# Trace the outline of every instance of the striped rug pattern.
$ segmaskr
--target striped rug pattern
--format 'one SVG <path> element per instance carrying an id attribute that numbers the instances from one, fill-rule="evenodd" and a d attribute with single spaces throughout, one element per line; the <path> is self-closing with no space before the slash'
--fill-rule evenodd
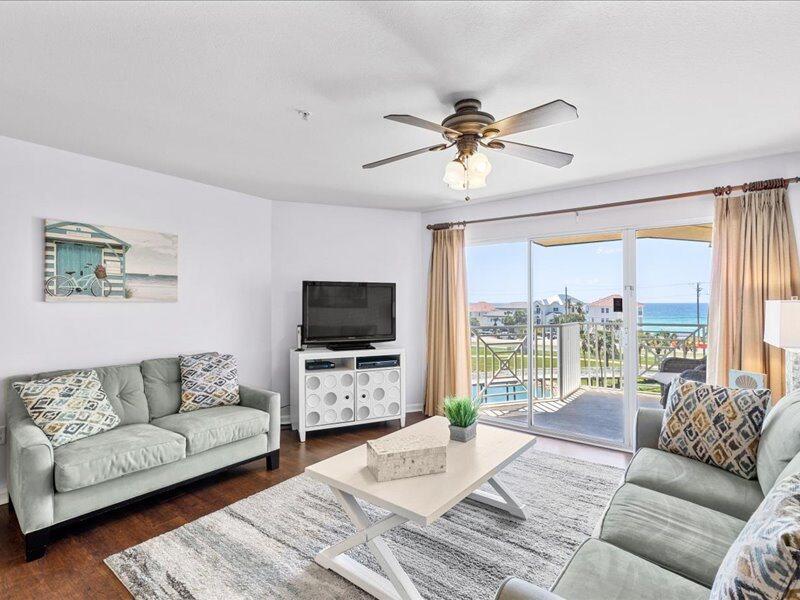
<path id="1" fill-rule="evenodd" d="M 326 486 L 300 475 L 197 520 L 107 558 L 106 563 L 136 599 L 160 598 L 226 600 L 257 598 L 306 600 L 317 599 L 351 600 L 371 598 L 343 578 L 316 565 L 312 559 L 318 551 L 355 531 Z M 498 476 L 527 507 L 528 521 L 520 521 L 486 507 L 463 501 L 428 528 L 409 523 L 388 533 L 385 539 L 425 599 L 492 599 L 499 583 L 511 573 L 547 587 L 553 582 L 576 546 L 589 536 L 622 476 L 622 470 L 530 450 L 509 466 Z M 368 550 L 362 546 L 350 552 L 350 556 L 379 570 Z M 376 507 L 363 507 L 374 520 L 387 514 Z"/>

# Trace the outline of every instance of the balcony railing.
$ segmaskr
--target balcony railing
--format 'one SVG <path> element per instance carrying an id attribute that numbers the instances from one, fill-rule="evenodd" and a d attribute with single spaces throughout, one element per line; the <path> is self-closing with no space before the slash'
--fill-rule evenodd
<path id="1" fill-rule="evenodd" d="M 530 391 L 534 400 L 563 400 L 583 386 L 614 389 L 621 389 L 623 376 L 622 323 L 617 320 L 605 323 L 583 322 L 543 325 L 534 325 L 531 332 L 531 356 L 528 358 L 528 329 L 526 325 L 477 326 L 471 327 L 471 346 L 473 395 L 482 402 L 493 403 L 526 401 Z M 639 375 L 646 378 L 648 372 L 658 371 L 661 362 L 667 357 L 676 356 L 698 358 L 705 357 L 707 346 L 707 325 L 665 324 L 640 323 L 639 328 Z M 528 365 L 530 361 L 532 385 L 528 380 Z"/>

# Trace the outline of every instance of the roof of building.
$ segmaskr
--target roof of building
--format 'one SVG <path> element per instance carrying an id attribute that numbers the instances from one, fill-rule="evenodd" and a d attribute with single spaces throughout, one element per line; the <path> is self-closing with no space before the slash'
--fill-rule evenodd
<path id="1" fill-rule="evenodd" d="M 527 309 L 529 303 L 525 302 L 509 302 L 507 303 L 503 303 L 495 304 L 495 309 Z"/>
<path id="2" fill-rule="evenodd" d="M 487 302 L 483 301 L 472 303 L 469 304 L 469 312 L 488 312 L 494 310 L 495 306 Z"/>
<path id="3" fill-rule="evenodd" d="M 612 294 L 589 303 L 589 306 L 600 307 L 613 307 L 613 299 L 622 298 L 622 296 L 618 294 Z M 638 305 L 640 307 L 644 306 L 643 303 L 639 302 Z"/>
<path id="4" fill-rule="evenodd" d="M 52 235 L 62 233 L 70 227 L 74 227 L 77 232 L 88 233 L 91 237 L 95 237 L 99 236 L 99 239 L 81 239 L 81 243 L 93 243 L 101 245 L 108 242 L 105 240 L 110 240 L 121 246 L 126 250 L 130 248 L 130 244 L 114 236 L 94 225 L 84 223 L 69 221 L 60 221 L 58 222 L 46 223 L 45 230 L 47 233 Z M 68 236 L 67 241 L 71 241 Z"/>

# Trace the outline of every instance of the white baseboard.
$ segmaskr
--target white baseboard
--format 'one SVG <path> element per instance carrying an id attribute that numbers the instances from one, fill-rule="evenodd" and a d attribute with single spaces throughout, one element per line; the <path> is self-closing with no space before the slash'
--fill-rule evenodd
<path id="1" fill-rule="evenodd" d="M 7 490 L 5 487 L 1 487 L 3 488 L 0 488 L 0 505 L 3 505 L 8 503 L 9 502 L 9 498 Z"/>

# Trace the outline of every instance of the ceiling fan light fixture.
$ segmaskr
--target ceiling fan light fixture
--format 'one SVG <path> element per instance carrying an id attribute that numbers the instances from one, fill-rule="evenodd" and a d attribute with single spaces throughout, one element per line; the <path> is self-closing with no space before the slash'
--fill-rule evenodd
<path id="1" fill-rule="evenodd" d="M 467 189 L 467 173 L 466 168 L 463 162 L 457 158 L 447 163 L 443 180 L 447 184 L 450 189 L 457 190 L 462 190 Z"/>
<path id="2" fill-rule="evenodd" d="M 487 156 L 478 152 L 474 152 L 473 154 L 460 156 L 447 164 L 443 180 L 452 190 L 460 190 L 477 189 L 486 187 L 486 178 L 492 170 L 492 167 Z"/>

